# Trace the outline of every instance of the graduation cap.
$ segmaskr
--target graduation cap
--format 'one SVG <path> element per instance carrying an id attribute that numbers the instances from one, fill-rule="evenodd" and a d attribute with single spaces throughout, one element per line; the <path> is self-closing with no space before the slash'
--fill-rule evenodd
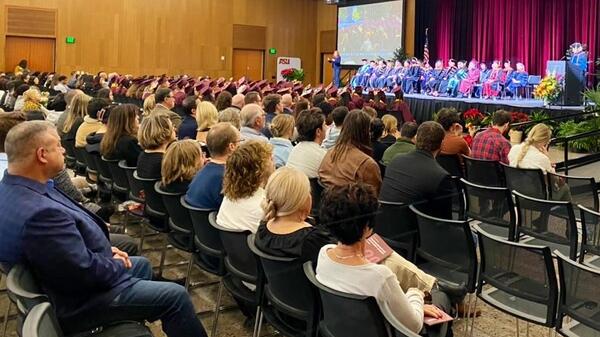
<path id="1" fill-rule="evenodd" d="M 283 95 L 289 93 L 293 92 L 291 91 L 293 90 L 289 87 L 285 87 L 283 88 L 282 88 L 278 90 L 277 89 L 277 94 Z"/>
<path id="2" fill-rule="evenodd" d="M 258 82 L 257 81 L 257 86 L 261 88 L 267 85 L 268 85 L 267 82 L 267 80 L 262 80 Z"/>
<path id="3" fill-rule="evenodd" d="M 263 94 L 268 94 L 273 92 L 275 90 L 268 84 L 261 90 Z"/>
<path id="4" fill-rule="evenodd" d="M 333 96 L 337 95 L 337 90 L 339 89 L 335 86 L 331 86 L 326 92 L 327 95 Z"/>
<path id="5" fill-rule="evenodd" d="M 293 86 L 292 90 L 295 91 L 301 91 L 303 90 L 303 86 L 302 84 L 298 84 L 294 86 Z"/>
<path id="6" fill-rule="evenodd" d="M 309 96 L 312 92 L 314 90 L 308 87 L 306 88 L 305 88 L 301 95 L 303 97 Z"/>
<path id="7" fill-rule="evenodd" d="M 237 93 L 240 94 L 245 94 L 249 91 L 248 88 L 249 88 L 248 85 L 244 84 L 240 85 L 237 89 Z"/>
<path id="8" fill-rule="evenodd" d="M 206 86 L 202 86 L 202 88 L 197 92 L 202 96 L 207 95 L 212 93 L 212 89 L 210 87 Z"/>
<path id="9" fill-rule="evenodd" d="M 219 85 L 220 85 L 225 82 L 225 78 L 223 77 L 219 77 L 221 78 L 217 79 L 216 84 Z"/>
<path id="10" fill-rule="evenodd" d="M 394 94 L 402 91 L 402 87 L 401 86 L 397 86 L 392 89 L 392 93 L 394 93 Z"/>
<path id="11" fill-rule="evenodd" d="M 238 79 L 237 83 L 239 84 L 237 85 L 241 85 L 245 83 L 246 82 L 246 78 L 247 77 L 243 76 L 239 79 Z"/>

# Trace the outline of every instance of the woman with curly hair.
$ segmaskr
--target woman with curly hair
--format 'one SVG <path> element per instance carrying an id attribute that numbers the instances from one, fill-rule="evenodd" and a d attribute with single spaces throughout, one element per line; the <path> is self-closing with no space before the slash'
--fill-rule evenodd
<path id="1" fill-rule="evenodd" d="M 217 216 L 217 223 L 224 228 L 243 231 L 248 230 L 255 233 L 264 214 L 261 205 L 264 199 L 265 193 L 264 187 L 268 179 L 274 170 L 272 146 L 264 141 L 249 140 L 238 147 L 227 160 L 225 168 L 223 183 L 223 190 L 224 198 Z"/>

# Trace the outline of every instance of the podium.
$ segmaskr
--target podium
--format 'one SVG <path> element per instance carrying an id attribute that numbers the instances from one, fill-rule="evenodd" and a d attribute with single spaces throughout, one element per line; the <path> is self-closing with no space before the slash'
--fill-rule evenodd
<path id="1" fill-rule="evenodd" d="M 567 61 L 547 61 L 547 65 L 546 74 L 554 74 L 559 82 L 563 84 L 563 90 L 556 103 L 554 104 L 561 106 L 581 106 L 583 102 L 583 97 L 582 93 L 585 89 L 585 78 L 584 73 L 575 65 Z"/>

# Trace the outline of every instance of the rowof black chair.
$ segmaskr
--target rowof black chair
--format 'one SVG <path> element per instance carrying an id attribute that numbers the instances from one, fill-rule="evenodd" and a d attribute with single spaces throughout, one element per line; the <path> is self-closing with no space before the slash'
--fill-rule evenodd
<path id="1" fill-rule="evenodd" d="M 318 333 L 318 324 L 320 316 L 320 306 L 317 293 L 304 274 L 302 263 L 296 258 L 277 257 L 266 253 L 257 248 L 254 243 L 255 235 L 250 235 L 247 240 L 250 250 L 259 258 L 257 292 L 264 293 L 260 303 L 262 315 L 259 319 L 259 335 L 261 323 L 263 317 L 277 330 L 287 336 L 295 336 L 316 337 Z M 293 325 L 288 323 L 293 321 L 298 324 Z M 302 328 L 297 327 L 302 324 Z"/>
<path id="2" fill-rule="evenodd" d="M 310 215 L 314 218 L 318 218 L 320 208 L 321 198 L 324 189 L 322 185 L 320 184 L 318 176 L 314 178 L 310 178 L 309 180 L 311 188 L 312 206 L 311 213 Z"/>
<path id="3" fill-rule="evenodd" d="M 419 337 L 419 335 L 409 330 L 394 318 L 392 314 L 386 306 L 381 310 L 374 297 L 350 294 L 334 290 L 324 285 L 317 280 L 313 267 L 312 262 L 308 261 L 303 266 L 304 273 L 310 282 L 318 289 L 323 317 L 319 325 L 319 332 L 322 336 L 327 337 L 363 336 L 376 337 L 388 337 L 390 329 L 395 329 L 393 336 L 402 337 Z"/>
<path id="4" fill-rule="evenodd" d="M 414 261 L 414 257 L 418 236 L 416 215 L 409 209 L 409 205 L 398 202 L 390 202 L 380 200 L 378 212 L 375 219 L 374 231 L 381 236 L 392 249 L 410 261 Z"/>
<path id="5" fill-rule="evenodd" d="M 502 187 L 506 186 L 503 168 L 498 161 L 476 159 L 468 156 L 462 155 L 463 161 L 465 165 L 465 178 L 470 182 L 478 185 L 494 187 Z"/>
<path id="6" fill-rule="evenodd" d="M 548 199 L 548 190 L 546 181 L 546 177 L 541 169 L 527 169 L 514 167 L 501 163 L 505 176 L 506 186 L 512 191 L 517 191 L 523 194 L 539 199 Z"/>
<path id="7" fill-rule="evenodd" d="M 437 163 L 443 168 L 451 175 L 457 177 L 464 177 L 464 174 L 461 162 L 460 161 L 460 157 L 457 155 L 449 155 L 437 154 L 436 159 Z"/>
<path id="8" fill-rule="evenodd" d="M 112 191 L 113 195 L 117 200 L 124 201 L 126 200 L 129 193 L 129 183 L 127 179 L 127 174 L 123 169 L 119 167 L 120 160 L 116 159 L 108 159 L 102 156 L 102 160 L 107 163 L 112 179 Z"/>
<path id="9" fill-rule="evenodd" d="M 577 205 L 580 211 L 582 234 L 582 239 L 579 260 L 579 262 L 583 263 L 586 257 L 594 257 L 593 262 L 587 262 L 597 268 L 600 268 L 600 212 L 591 210 L 581 205 Z"/>
<path id="10" fill-rule="evenodd" d="M 589 209 L 598 210 L 599 206 L 598 187 L 594 178 L 592 177 L 584 177 L 568 176 L 560 174 L 548 172 L 547 175 L 550 183 L 549 194 L 549 199 L 556 200 L 555 192 L 556 194 L 555 188 L 557 188 L 559 184 L 567 184 L 571 197 L 570 201 L 575 205 L 581 205 Z"/>

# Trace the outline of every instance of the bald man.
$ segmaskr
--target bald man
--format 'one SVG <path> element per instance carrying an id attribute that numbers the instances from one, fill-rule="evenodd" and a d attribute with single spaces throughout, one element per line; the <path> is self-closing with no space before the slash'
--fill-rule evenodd
<path id="1" fill-rule="evenodd" d="M 107 226 L 101 219 L 78 204 L 54 187 L 52 179 L 64 168 L 64 152 L 56 128 L 48 121 L 28 121 L 13 127 L 6 136 L 5 147 L 8 163 L 8 168 L 0 184 L 0 265 L 7 270 L 20 263 L 26 263 L 32 271 L 41 287 L 51 300 L 63 331 L 67 335 L 124 320 L 152 320 L 161 319 L 163 329 L 169 337 L 207 336 L 184 287 L 173 283 L 151 281 L 152 269 L 150 262 L 143 257 L 130 257 L 109 243 Z"/>

